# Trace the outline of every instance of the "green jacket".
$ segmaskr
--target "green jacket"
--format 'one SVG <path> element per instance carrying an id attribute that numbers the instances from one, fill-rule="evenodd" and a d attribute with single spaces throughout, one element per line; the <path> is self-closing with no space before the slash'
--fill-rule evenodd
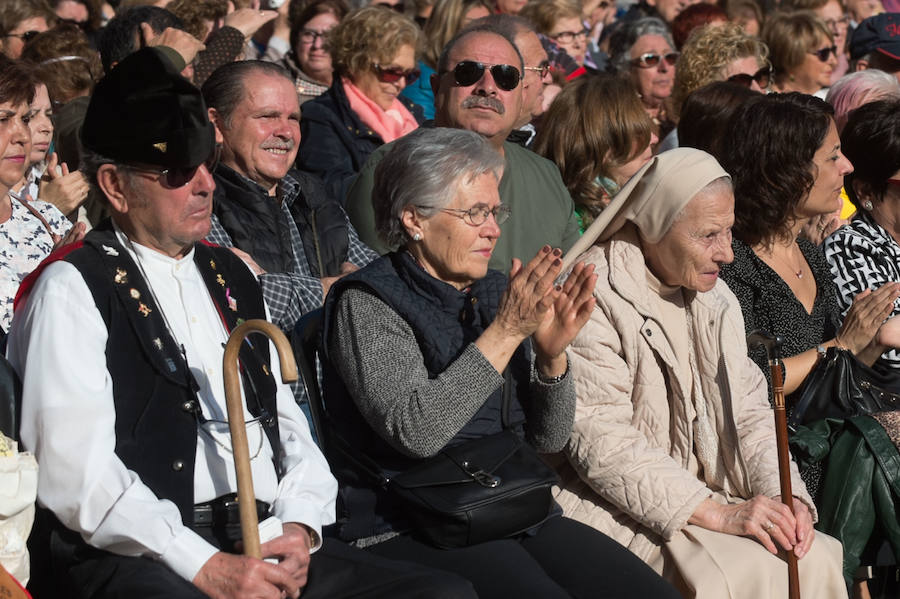
<path id="1" fill-rule="evenodd" d="M 880 424 L 869 416 L 859 416 L 844 420 L 822 420 L 800 428 L 791 440 L 791 448 L 801 468 L 826 459 L 823 482 L 817 502 L 819 520 L 815 528 L 840 540 L 844 547 L 843 572 L 849 588 L 866 549 L 874 541 L 885 539 L 889 542 L 896 558 L 900 561 L 900 525 L 898 521 L 897 500 L 900 496 L 900 454 Z"/>

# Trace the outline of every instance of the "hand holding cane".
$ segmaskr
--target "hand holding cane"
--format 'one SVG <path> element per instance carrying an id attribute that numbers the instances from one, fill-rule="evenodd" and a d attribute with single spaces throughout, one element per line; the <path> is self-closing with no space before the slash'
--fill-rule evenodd
<path id="1" fill-rule="evenodd" d="M 780 353 L 783 340 L 780 336 L 773 336 L 766 332 L 757 330 L 750 334 L 748 341 L 749 346 L 761 345 L 765 348 L 770 368 L 773 392 L 776 437 L 781 495 L 782 502 L 793 512 L 793 497 L 791 485 L 790 460 L 783 383 L 783 373 Z M 789 588 L 789 599 L 800 599 L 799 580 L 797 558 L 793 550 L 787 550 L 786 555 L 788 568 Z"/>
<path id="2" fill-rule="evenodd" d="M 282 332 L 274 325 L 264 320 L 254 319 L 245 322 L 233 330 L 225 347 L 223 363 L 226 403 L 237 481 L 242 536 L 245 555 L 261 559 L 261 555 L 256 504 L 250 465 L 249 451 L 241 395 L 241 388 L 238 370 L 238 356 L 241 345 L 248 334 L 255 332 L 262 333 L 273 341 L 279 356 L 283 382 L 287 383 L 297 380 L 297 370 L 290 344 Z"/>

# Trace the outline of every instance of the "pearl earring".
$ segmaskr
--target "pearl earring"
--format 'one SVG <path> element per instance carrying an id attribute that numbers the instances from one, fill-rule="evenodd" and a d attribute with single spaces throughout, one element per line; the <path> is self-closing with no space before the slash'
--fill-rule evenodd
<path id="1" fill-rule="evenodd" d="M 412 238 L 415 241 L 419 241 L 422 239 L 422 235 L 418 232 L 414 234 Z"/>
<path id="2" fill-rule="evenodd" d="M 874 206 L 873 207 L 873 203 L 869 200 L 865 200 L 862 202 L 862 206 L 865 210 L 870 211 L 872 211 Z"/>

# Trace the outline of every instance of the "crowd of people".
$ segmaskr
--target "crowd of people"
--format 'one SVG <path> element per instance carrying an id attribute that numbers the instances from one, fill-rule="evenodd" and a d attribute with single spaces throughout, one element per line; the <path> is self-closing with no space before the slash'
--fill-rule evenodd
<path id="1" fill-rule="evenodd" d="M 900 562 L 900 250 L 900 2 L 887 0 L 416 0 L 3 0 L 0 17 L 0 344 L 16 380 L 1 412 L 0 460 L 32 453 L 37 463 L 36 484 L 18 484 L 0 512 L 0 566 L 38 599 L 58 598 L 625 597 L 732 599 L 788 596 L 790 553 L 803 597 L 867 599 L 890 594 L 873 566 L 879 549 Z M 237 465 L 229 424 L 222 352 L 233 330 L 254 318 L 273 322 L 313 366 L 310 380 L 282 383 L 278 343 L 251 338 L 240 343 L 238 371 L 261 543 L 259 557 L 245 554 Z M 781 378 L 770 367 L 771 354 L 746 342 L 755 330 L 779 336 Z M 851 370 L 850 389 L 819 385 L 839 362 Z M 783 391 L 792 427 L 777 432 L 771 405 Z M 779 434 L 788 434 L 793 461 L 779 462 Z M 299 350 L 308 336 L 316 355 Z"/>

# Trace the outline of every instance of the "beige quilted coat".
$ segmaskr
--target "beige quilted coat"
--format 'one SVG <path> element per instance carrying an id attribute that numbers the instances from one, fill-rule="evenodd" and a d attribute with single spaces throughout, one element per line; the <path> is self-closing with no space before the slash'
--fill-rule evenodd
<path id="1" fill-rule="evenodd" d="M 607 242 L 586 252 L 586 262 L 595 264 L 598 280 L 594 294 L 598 303 L 591 318 L 570 347 L 570 357 L 577 390 L 577 406 L 573 432 L 566 449 L 568 461 L 558 464 L 564 481 L 557 497 L 566 515 L 597 528 L 624 545 L 647 562 L 657 562 L 660 544 L 685 526 L 702 499 L 713 496 L 720 501 L 736 502 L 760 494 L 775 496 L 780 493 L 773 416 L 768 399 L 766 382 L 759 368 L 747 357 L 743 319 L 737 300 L 721 279 L 710 292 L 686 293 L 686 307 L 694 350 L 692 358 L 693 383 L 702 393 L 688 396 L 666 335 L 666 324 L 654 318 L 643 257 L 634 229 L 630 224 Z M 793 493 L 815 510 L 795 467 L 792 463 Z M 703 480 L 686 470 L 693 449 L 703 469 Z"/>

